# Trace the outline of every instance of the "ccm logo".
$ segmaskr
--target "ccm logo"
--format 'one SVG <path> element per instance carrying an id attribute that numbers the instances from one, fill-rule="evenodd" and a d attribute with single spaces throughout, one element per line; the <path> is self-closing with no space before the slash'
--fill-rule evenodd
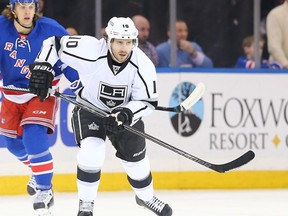
<path id="1" fill-rule="evenodd" d="M 32 114 L 43 115 L 44 115 L 48 112 L 46 111 L 36 110 L 32 112 L 34 113 Z"/>

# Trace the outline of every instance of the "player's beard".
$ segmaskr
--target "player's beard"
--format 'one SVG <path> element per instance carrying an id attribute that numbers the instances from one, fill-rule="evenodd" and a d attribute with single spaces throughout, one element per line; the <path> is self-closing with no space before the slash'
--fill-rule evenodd
<path id="1" fill-rule="evenodd" d="M 118 52 L 118 58 L 116 56 L 117 56 L 117 55 L 113 55 L 115 54 L 113 52 L 112 55 L 111 55 L 114 60 L 119 63 L 122 63 L 126 61 L 130 56 L 131 52 L 128 54 L 127 52 L 125 56 L 127 57 L 123 57 L 123 55 L 120 55 L 120 52 L 119 54 Z M 117 59 L 119 58 L 121 59 Z"/>

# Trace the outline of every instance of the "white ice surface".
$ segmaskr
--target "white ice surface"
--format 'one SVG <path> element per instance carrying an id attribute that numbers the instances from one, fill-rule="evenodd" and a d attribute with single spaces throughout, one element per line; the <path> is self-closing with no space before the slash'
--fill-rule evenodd
<path id="1" fill-rule="evenodd" d="M 155 191 L 155 195 L 162 200 L 168 203 L 173 209 L 173 216 L 288 216 L 288 190 L 184 190 L 180 191 L 173 190 L 171 191 Z M 130 191 L 122 192 L 100 192 L 94 206 L 94 216 L 144 216 L 155 215 L 149 211 L 137 206 L 134 199 L 134 194 Z M 32 216 L 36 215 L 32 208 L 33 197 L 25 196 L 0 196 L 0 216 Z M 76 193 L 55 193 L 54 216 L 76 216 L 78 209 L 78 201 Z"/>

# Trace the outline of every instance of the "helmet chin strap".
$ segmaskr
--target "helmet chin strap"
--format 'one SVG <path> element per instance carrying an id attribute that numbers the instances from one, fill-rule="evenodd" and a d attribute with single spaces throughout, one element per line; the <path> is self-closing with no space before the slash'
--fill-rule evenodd
<path id="1" fill-rule="evenodd" d="M 14 16 L 15 21 L 22 27 L 26 29 L 32 29 L 33 27 L 33 23 L 32 21 L 32 25 L 28 27 L 21 24 L 18 18 L 16 13 L 14 12 L 16 11 L 12 11 L 12 12 Z"/>
<path id="2" fill-rule="evenodd" d="M 23 25 L 20 23 L 18 18 L 15 18 L 15 21 L 22 27 L 26 29 L 32 29 L 33 27 L 33 22 L 32 25 L 28 27 Z"/>

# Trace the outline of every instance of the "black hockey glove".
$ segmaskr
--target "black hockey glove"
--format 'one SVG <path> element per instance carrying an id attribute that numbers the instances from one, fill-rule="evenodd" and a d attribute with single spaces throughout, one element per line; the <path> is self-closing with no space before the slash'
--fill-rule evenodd
<path id="1" fill-rule="evenodd" d="M 29 83 L 29 88 L 30 92 L 35 94 L 39 96 L 40 100 L 42 103 L 45 99 L 49 97 L 49 90 L 52 86 L 52 82 L 54 78 L 55 74 L 51 64 L 47 62 L 36 62 L 36 63 L 29 65 L 29 70 L 30 68 L 31 75 Z"/>
<path id="2" fill-rule="evenodd" d="M 130 109 L 126 108 L 118 108 L 114 110 L 113 110 L 111 115 L 107 116 L 108 117 L 103 118 L 103 126 L 109 131 L 113 133 L 117 133 L 121 132 L 125 129 L 123 125 L 129 125 L 132 123 L 133 115 L 132 111 Z"/>

